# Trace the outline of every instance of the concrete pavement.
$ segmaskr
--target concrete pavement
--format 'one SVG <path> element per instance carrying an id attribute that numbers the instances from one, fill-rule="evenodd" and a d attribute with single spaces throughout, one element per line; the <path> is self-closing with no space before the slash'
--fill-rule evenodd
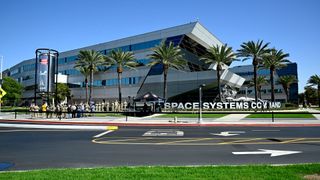
<path id="1" fill-rule="evenodd" d="M 199 126 L 198 122 L 198 118 L 164 118 L 160 116 L 163 114 L 155 114 L 151 116 L 142 117 L 120 116 L 92 117 L 86 117 L 67 119 L 62 119 L 60 120 L 55 117 L 49 119 L 41 117 L 35 118 L 31 118 L 31 115 L 23 113 L 17 115 L 16 119 L 14 113 L 6 113 L 2 112 L 0 115 L 0 122 L 11 123 L 32 123 L 43 124 L 60 124 L 101 125 L 107 125 L 130 126 L 173 126 Z M 223 117 L 219 118 L 204 118 L 200 126 L 221 126 L 225 125 L 234 126 L 297 126 L 320 126 L 320 114 L 314 114 L 315 118 L 308 118 L 304 119 L 298 118 L 277 118 L 272 122 L 271 118 L 249 118 L 244 118 L 250 114 L 229 114 Z M 319 113 L 320 111 L 313 109 L 298 109 L 296 110 L 285 111 L 288 112 L 303 112 L 307 111 L 311 113 Z"/>

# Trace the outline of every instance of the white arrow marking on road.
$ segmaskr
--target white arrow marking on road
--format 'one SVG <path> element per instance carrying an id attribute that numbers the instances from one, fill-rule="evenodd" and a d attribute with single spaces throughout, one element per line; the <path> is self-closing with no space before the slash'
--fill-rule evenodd
<path id="1" fill-rule="evenodd" d="M 239 135 L 239 133 L 246 133 L 243 131 L 224 131 L 226 132 L 215 133 L 211 133 L 209 134 L 220 136 L 232 136 Z"/>
<path id="2" fill-rule="evenodd" d="M 238 155 L 253 155 L 266 154 L 270 154 L 271 157 L 286 155 L 300 153 L 302 153 L 302 151 L 291 151 L 275 150 L 261 149 L 257 149 L 260 151 L 256 151 L 240 152 L 232 152 L 233 154 Z"/>

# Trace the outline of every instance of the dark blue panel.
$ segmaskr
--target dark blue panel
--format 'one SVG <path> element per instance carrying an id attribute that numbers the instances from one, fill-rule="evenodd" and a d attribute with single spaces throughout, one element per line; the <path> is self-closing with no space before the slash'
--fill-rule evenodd
<path id="1" fill-rule="evenodd" d="M 163 65 L 161 64 L 157 64 L 153 66 L 152 66 L 148 74 L 148 76 L 157 75 L 159 75 L 163 73 Z"/>
<path id="2" fill-rule="evenodd" d="M 276 71 L 279 77 L 280 76 L 289 75 L 293 75 L 297 76 L 297 63 L 291 63 L 289 64 L 285 67 Z"/>
<path id="3" fill-rule="evenodd" d="M 166 43 L 167 46 L 171 41 L 174 45 L 175 46 L 176 46 L 180 44 L 181 40 L 184 35 L 178 35 L 180 36 L 169 37 L 167 38 L 165 43 Z"/>
<path id="4" fill-rule="evenodd" d="M 291 75 L 293 75 L 297 77 L 298 79 L 297 68 L 297 63 L 290 63 L 285 67 L 276 71 L 278 76 Z M 290 85 L 289 96 L 290 96 L 289 98 L 291 102 L 298 103 L 298 83 L 294 83 Z"/>

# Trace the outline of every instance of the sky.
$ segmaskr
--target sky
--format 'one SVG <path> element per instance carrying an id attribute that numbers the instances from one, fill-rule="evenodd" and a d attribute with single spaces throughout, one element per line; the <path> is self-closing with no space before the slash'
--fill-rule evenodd
<path id="1" fill-rule="evenodd" d="M 320 52 L 320 4 L 320 0 L 199 0 L 123 0 L 119 1 L 95 0 L 0 0 L 0 56 L 4 56 L 3 69 L 7 69 L 23 60 L 35 58 L 35 49 L 42 47 L 55 49 L 61 52 L 87 46 L 127 37 L 152 31 L 192 22 L 197 20 L 220 40 L 237 50 L 243 42 L 262 40 L 270 43 L 270 47 L 281 49 L 290 55 L 289 60 L 298 63 L 299 92 L 302 92 L 310 76 L 316 74 L 320 75 L 320 62 L 318 53 Z M 230 66 L 252 64 L 248 61 L 235 63 Z"/>

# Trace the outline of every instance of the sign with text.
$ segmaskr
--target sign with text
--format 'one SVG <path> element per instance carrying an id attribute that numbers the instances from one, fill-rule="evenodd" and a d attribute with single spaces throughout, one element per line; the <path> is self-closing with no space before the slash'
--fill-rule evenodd
<path id="1" fill-rule="evenodd" d="M 204 110 L 215 109 L 221 110 L 224 109 L 244 110 L 246 109 L 276 109 L 281 108 L 281 103 L 279 102 L 204 102 L 202 103 L 202 107 Z M 172 102 L 170 103 L 165 103 L 164 105 L 166 109 L 179 109 L 184 110 L 199 109 L 200 107 L 200 106 L 199 102 L 188 102 L 184 103 L 180 102 Z"/>

